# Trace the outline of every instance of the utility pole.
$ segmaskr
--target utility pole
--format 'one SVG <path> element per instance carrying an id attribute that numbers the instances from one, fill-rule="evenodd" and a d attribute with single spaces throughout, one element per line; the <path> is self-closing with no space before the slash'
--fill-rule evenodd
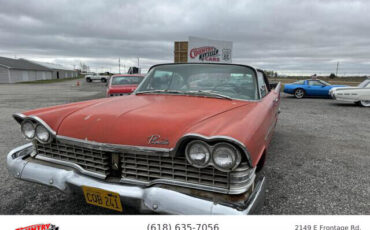
<path id="1" fill-rule="evenodd" d="M 338 74 L 339 62 L 337 62 L 336 73 L 335 77 L 336 76 L 337 78 Z"/>
<path id="2" fill-rule="evenodd" d="M 139 57 L 137 57 L 138 63 L 138 69 L 140 65 L 139 58 Z"/>
<path id="3" fill-rule="evenodd" d="M 119 74 L 121 74 L 120 69 L 120 57 L 118 61 L 119 65 Z"/>

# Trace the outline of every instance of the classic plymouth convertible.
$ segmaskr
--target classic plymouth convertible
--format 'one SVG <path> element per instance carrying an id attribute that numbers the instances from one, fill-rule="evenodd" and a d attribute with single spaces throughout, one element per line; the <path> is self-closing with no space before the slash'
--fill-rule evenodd
<path id="1" fill-rule="evenodd" d="M 350 87 L 334 88 L 330 90 L 330 94 L 333 99 L 341 101 L 345 101 L 352 102 L 356 104 L 361 105 L 365 107 L 370 107 L 370 79 L 366 79 L 368 80 L 365 80 L 356 87 Z"/>
<path id="2" fill-rule="evenodd" d="M 45 108 L 14 114 L 14 118 L 20 125 L 23 136 L 32 142 L 12 150 L 7 157 L 7 164 L 9 173 L 22 180 L 38 183 L 52 187 L 67 193 L 81 194 L 89 204 L 120 211 L 129 206 L 146 213 L 154 212 L 172 214 L 247 214 L 257 212 L 263 203 L 265 187 L 265 179 L 261 171 L 278 117 L 280 98 L 280 84 L 274 89 L 270 89 L 267 79 L 263 72 L 249 66 L 232 64 L 192 64 L 164 64 L 153 66 L 145 78 L 133 94 L 125 97 L 113 97 Z"/>

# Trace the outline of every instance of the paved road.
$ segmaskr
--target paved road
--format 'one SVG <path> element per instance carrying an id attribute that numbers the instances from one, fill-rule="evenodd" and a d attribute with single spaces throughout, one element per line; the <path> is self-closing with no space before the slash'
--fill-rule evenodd
<path id="1" fill-rule="evenodd" d="M 270 147 L 267 161 L 264 171 L 268 178 L 268 190 L 265 205 L 261 213 L 265 214 L 370 214 L 370 109 L 359 107 L 346 103 L 339 103 L 326 99 L 305 99 L 299 100 L 283 95 L 281 107 L 282 112 Z M 67 196 L 59 192 L 40 185 L 19 181 L 9 176 L 5 166 L 7 152 L 13 148 L 26 142 L 21 136 L 19 127 L 11 117 L 12 113 L 53 105 L 102 97 L 105 90 L 104 84 L 100 83 L 87 84 L 83 82 L 80 87 L 75 86 L 77 80 L 65 82 L 39 85 L 18 84 L 10 85 L 0 85 L 0 154 L 0 203 L 0 214 L 117 214 L 112 211 L 86 205 L 83 199 Z M 135 210 L 126 207 L 125 214 L 135 214 Z"/>

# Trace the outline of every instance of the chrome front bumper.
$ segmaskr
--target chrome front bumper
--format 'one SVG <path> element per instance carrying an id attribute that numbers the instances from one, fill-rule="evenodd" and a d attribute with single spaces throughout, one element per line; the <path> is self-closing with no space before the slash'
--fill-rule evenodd
<path id="1" fill-rule="evenodd" d="M 25 159 L 33 152 L 33 145 L 30 143 L 11 150 L 7 157 L 7 166 L 10 174 L 19 179 L 37 183 L 53 187 L 65 193 L 75 193 L 82 194 L 81 186 L 88 186 L 102 189 L 118 193 L 123 204 L 127 204 L 136 208 L 140 211 L 145 213 L 152 212 L 171 214 L 216 214 L 237 215 L 252 214 L 258 212 L 263 204 L 265 192 L 265 178 L 258 180 L 252 193 L 245 202 L 245 208 L 242 210 L 226 205 L 218 204 L 211 201 L 195 197 L 172 190 L 156 187 L 141 187 L 123 184 L 109 183 L 108 182 L 83 175 L 68 167 L 56 167 L 57 165 L 45 162 L 45 164 L 35 161 Z"/>

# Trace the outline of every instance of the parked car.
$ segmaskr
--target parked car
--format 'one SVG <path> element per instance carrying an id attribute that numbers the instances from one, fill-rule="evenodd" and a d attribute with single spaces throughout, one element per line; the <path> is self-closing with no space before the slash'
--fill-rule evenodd
<path id="1" fill-rule="evenodd" d="M 22 180 L 43 184 L 67 193 L 75 192 L 84 196 L 87 203 L 121 212 L 127 204 L 143 212 L 153 212 L 173 214 L 247 214 L 257 212 L 263 203 L 266 183 L 261 171 L 278 117 L 280 100 L 280 83 L 274 90 L 270 89 L 267 78 L 263 72 L 249 66 L 232 64 L 189 64 L 162 64 L 151 67 L 148 74 L 134 93 L 125 97 L 112 97 L 33 110 L 12 115 L 20 125 L 23 135 L 32 142 L 14 149 L 7 155 L 7 166 L 10 174 Z M 201 78 L 213 78 L 212 85 L 205 85 Z M 191 84 L 197 82 L 203 84 Z"/>
<path id="2" fill-rule="evenodd" d="M 145 75 L 129 74 L 121 74 L 117 75 L 113 75 L 110 79 L 108 84 L 107 93 L 107 97 L 128 95 L 132 93 L 134 91 L 144 78 Z"/>
<path id="3" fill-rule="evenodd" d="M 85 80 L 88 82 L 91 82 L 95 80 L 98 80 L 104 83 L 108 81 L 109 77 L 110 76 L 105 75 L 101 75 L 96 73 L 91 73 L 93 74 L 89 74 L 85 76 Z"/>
<path id="4" fill-rule="evenodd" d="M 306 96 L 313 97 L 330 97 L 329 92 L 329 90 L 335 87 L 347 87 L 344 85 L 332 85 L 322 80 L 302 80 L 289 84 L 285 84 L 284 89 L 284 93 L 291 94 L 292 94 L 297 98 L 302 98 Z"/>
<path id="5" fill-rule="evenodd" d="M 357 104 L 361 105 L 365 107 L 370 107 L 370 79 L 366 79 L 368 80 L 365 80 L 356 87 L 351 87 L 333 88 L 330 90 L 330 94 L 333 99 L 343 101 L 353 102 Z"/>

